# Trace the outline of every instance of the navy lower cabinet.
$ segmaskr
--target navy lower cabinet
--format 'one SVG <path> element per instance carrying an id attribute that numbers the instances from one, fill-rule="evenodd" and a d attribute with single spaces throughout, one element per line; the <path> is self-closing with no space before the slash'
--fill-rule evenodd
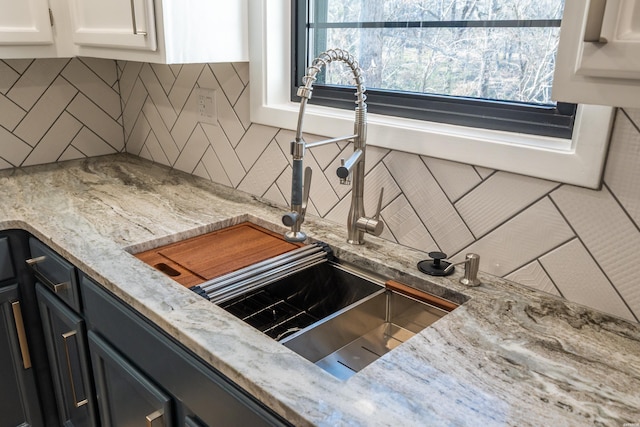
<path id="1" fill-rule="evenodd" d="M 85 322 L 79 315 L 74 312 L 45 286 L 40 283 L 36 283 L 36 292 L 48 355 L 51 374 L 54 386 L 60 424 L 66 427 L 86 427 L 97 426 L 95 410 L 95 402 L 89 358 L 89 353 L 86 338 Z"/>
<path id="2" fill-rule="evenodd" d="M 150 322 L 86 276 L 81 275 L 80 286 L 85 317 L 87 321 L 91 357 L 99 404 L 99 411 L 103 427 L 115 427 L 140 425 L 193 427 L 218 426 L 279 426 L 290 425 L 209 365 L 203 362 L 189 351 Z M 116 417 L 124 414 L 142 420 L 129 423 Z"/>
<path id="3" fill-rule="evenodd" d="M 172 398 L 146 377 L 132 365 L 116 350 L 96 334 L 90 331 L 88 335 L 100 412 L 100 418 L 103 426 L 139 426 L 170 427 L 172 418 Z"/>
<path id="4" fill-rule="evenodd" d="M 17 284 L 0 286 L 0 427 L 31 426 L 42 426 L 43 424 L 31 356 L 23 319 Z"/>

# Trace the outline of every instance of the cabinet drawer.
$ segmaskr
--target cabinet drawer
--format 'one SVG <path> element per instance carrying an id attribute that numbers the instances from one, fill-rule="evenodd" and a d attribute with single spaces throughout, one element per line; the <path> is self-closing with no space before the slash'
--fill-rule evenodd
<path id="1" fill-rule="evenodd" d="M 29 244 L 32 258 L 27 261 L 40 281 L 41 281 L 62 300 L 77 312 L 80 312 L 80 301 L 76 271 L 74 266 L 41 242 L 34 238 L 29 238 Z"/>
<path id="2" fill-rule="evenodd" d="M 0 281 L 13 278 L 15 277 L 11 256 L 10 252 L 9 241 L 7 237 L 2 237 L 0 240 Z"/>

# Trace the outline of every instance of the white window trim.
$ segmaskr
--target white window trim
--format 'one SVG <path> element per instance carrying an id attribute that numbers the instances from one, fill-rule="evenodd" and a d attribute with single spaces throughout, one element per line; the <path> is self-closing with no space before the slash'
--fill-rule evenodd
<path id="1" fill-rule="evenodd" d="M 579 105 L 572 140 L 474 128 L 373 114 L 369 114 L 367 143 L 371 145 L 449 160 L 592 188 L 599 188 L 615 109 L 611 107 Z M 252 0 L 249 10 L 250 46 L 250 74 L 251 122 L 288 129 L 296 129 L 299 105 L 290 101 L 291 51 L 291 33 L 290 0 Z M 309 104 L 304 120 L 304 132 L 333 137 L 350 134 L 353 130 L 354 112 Z"/>

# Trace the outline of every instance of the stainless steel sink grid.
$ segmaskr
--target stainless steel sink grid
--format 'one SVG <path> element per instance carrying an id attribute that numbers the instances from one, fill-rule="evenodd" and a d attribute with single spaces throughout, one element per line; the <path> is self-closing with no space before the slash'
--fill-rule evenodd
<path id="1" fill-rule="evenodd" d="M 446 311 L 385 288 L 383 280 L 334 262 L 331 253 L 326 251 L 326 246 L 319 245 L 316 249 L 303 248 L 213 280 L 193 289 L 226 310 L 340 379 L 346 379 L 445 315 Z"/>

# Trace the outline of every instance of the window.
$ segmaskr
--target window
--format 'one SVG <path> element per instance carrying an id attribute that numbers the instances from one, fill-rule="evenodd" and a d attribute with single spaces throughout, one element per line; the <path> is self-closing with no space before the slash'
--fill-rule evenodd
<path id="1" fill-rule="evenodd" d="M 571 137 L 576 107 L 572 104 L 555 105 L 550 96 L 564 0 L 392 0 L 382 1 L 360 0 L 298 0 L 292 2 L 292 14 L 295 18 L 293 48 L 295 77 L 292 100 L 299 101 L 295 96 L 295 90 L 312 59 L 328 48 L 341 47 L 359 59 L 368 91 L 368 105 L 371 112 L 453 124 L 567 138 Z M 350 73 L 343 72 L 344 66 L 332 66 L 325 69 L 314 86 L 313 103 L 351 109 Z"/>
<path id="2" fill-rule="evenodd" d="M 597 188 L 600 183 L 614 108 L 579 104 L 576 110 L 574 127 L 570 139 L 457 125 L 370 112 L 368 119 L 368 145 L 403 151 L 588 187 Z M 288 129 L 296 129 L 299 104 L 291 99 L 291 90 L 294 80 L 292 57 L 292 0 L 252 0 L 249 10 L 250 84 L 250 110 L 252 122 Z M 342 136 L 353 132 L 353 111 L 317 105 L 308 105 L 304 122 L 304 132 L 327 136 Z"/>

